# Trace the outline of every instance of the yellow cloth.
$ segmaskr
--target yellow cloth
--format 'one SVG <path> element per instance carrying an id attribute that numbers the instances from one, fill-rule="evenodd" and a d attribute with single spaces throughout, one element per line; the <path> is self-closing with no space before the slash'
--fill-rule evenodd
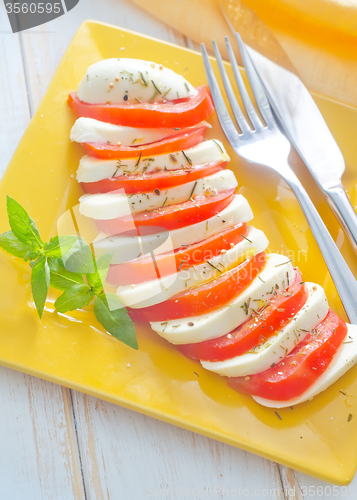
<path id="1" fill-rule="evenodd" d="M 198 43 L 203 42 L 210 48 L 212 37 L 219 43 L 222 54 L 226 54 L 223 37 L 231 32 L 221 12 L 219 5 L 225 10 L 235 28 L 240 31 L 244 30 L 253 40 L 264 40 L 268 52 L 275 51 L 275 41 L 270 37 L 261 37 L 267 26 L 271 29 L 276 38 L 288 55 L 308 89 L 353 105 L 357 107 L 357 0 L 243 0 L 179 0 L 131 0 L 136 4 Z"/>

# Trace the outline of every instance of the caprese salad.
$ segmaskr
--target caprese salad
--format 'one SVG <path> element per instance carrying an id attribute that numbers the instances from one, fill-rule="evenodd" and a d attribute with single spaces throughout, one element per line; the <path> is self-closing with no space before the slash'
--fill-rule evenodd
<path id="1" fill-rule="evenodd" d="M 205 132 L 210 126 L 207 120 L 214 110 L 207 86 L 195 88 L 181 76 L 160 64 L 135 59 L 113 58 L 98 62 L 89 67 L 76 91 L 69 96 L 69 105 L 78 117 L 71 131 L 71 140 L 82 144 L 87 154 L 80 161 L 77 177 L 85 193 L 80 199 L 80 213 L 94 220 L 99 233 L 93 245 L 98 256 L 112 251 L 113 255 L 107 281 L 117 287 L 117 294 L 134 320 L 148 322 L 156 333 L 176 346 L 183 355 L 201 362 L 204 368 L 229 378 L 228 384 L 239 391 L 250 394 L 260 404 L 276 408 L 294 405 L 312 398 L 341 377 L 357 360 L 357 327 L 345 323 L 330 309 L 323 289 L 317 284 L 304 282 L 300 272 L 288 258 L 279 254 L 267 254 L 268 240 L 262 231 L 248 224 L 254 216 L 247 200 L 236 192 L 237 181 L 232 171 L 226 168 L 229 158 L 222 143 L 217 140 L 204 140 Z"/>

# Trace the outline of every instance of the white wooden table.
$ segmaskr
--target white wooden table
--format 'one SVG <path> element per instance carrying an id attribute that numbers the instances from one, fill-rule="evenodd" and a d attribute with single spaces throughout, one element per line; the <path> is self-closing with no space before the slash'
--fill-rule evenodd
<path id="1" fill-rule="evenodd" d="M 357 479 L 347 488 L 338 488 L 329 494 L 327 484 L 246 452 L 77 392 L 8 369 L 0 368 L 0 500 L 64 500 L 81 499 L 94 500 L 109 499 L 142 500 L 146 498 L 220 498 L 249 496 L 279 499 L 325 498 L 354 499 L 357 495 Z M 47 24 L 20 34 L 12 34 L 2 1 L 0 10 L 0 177 L 4 171 L 32 115 L 41 101 L 48 84 L 66 48 L 80 24 L 86 19 L 104 21 L 191 48 L 197 48 L 191 41 L 124 0 L 80 0 L 80 4 L 67 14 Z"/>

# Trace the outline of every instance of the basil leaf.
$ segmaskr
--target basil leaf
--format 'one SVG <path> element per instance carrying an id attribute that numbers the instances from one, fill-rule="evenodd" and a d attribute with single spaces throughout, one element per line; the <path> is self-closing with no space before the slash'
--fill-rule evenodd
<path id="1" fill-rule="evenodd" d="M 97 319 L 108 332 L 113 336 L 134 349 L 138 349 L 138 347 L 135 330 L 134 326 L 126 310 L 116 295 L 108 293 L 102 293 L 95 298 L 94 307 L 94 312 Z"/>
<path id="2" fill-rule="evenodd" d="M 81 274 L 86 274 L 95 272 L 94 259 L 92 251 L 89 245 L 82 239 L 77 239 L 70 250 L 62 258 L 64 266 L 67 271 L 73 272 Z"/>
<path id="3" fill-rule="evenodd" d="M 11 197 L 7 196 L 7 210 L 9 221 L 10 226 L 14 234 L 21 242 L 25 244 L 29 244 L 33 243 L 36 247 L 41 248 L 43 243 L 40 237 L 39 232 L 34 222 L 23 207 Z"/>
<path id="4" fill-rule="evenodd" d="M 31 248 L 32 249 L 28 250 L 26 254 L 23 258 L 24 261 L 35 261 L 41 254 L 39 250 L 34 250 Z"/>
<path id="5" fill-rule="evenodd" d="M 46 257 L 42 257 L 33 264 L 32 269 L 31 282 L 32 294 L 40 319 L 42 316 L 43 310 L 47 295 L 50 281 L 50 270 L 47 261 Z"/>
<path id="6" fill-rule="evenodd" d="M 103 290 L 103 283 L 98 273 L 90 273 L 86 275 L 86 278 L 89 286 L 92 288 L 94 293 L 96 294 L 100 294 Z"/>
<path id="7" fill-rule="evenodd" d="M 109 269 L 109 266 L 111 262 L 113 255 L 113 251 L 100 256 L 96 263 L 97 267 L 97 270 L 104 278 L 105 279 Z"/>
<path id="8" fill-rule="evenodd" d="M 72 286 L 76 284 L 84 284 L 83 278 L 81 274 L 73 273 L 69 272 L 63 267 L 58 259 L 50 259 L 48 262 L 51 273 L 50 276 L 50 284 L 52 287 L 63 291 Z"/>
<path id="9" fill-rule="evenodd" d="M 22 242 L 16 237 L 12 231 L 8 231 L 0 235 L 0 247 L 7 252 L 17 257 L 24 258 L 27 253 L 31 248 L 30 246 Z"/>
<path id="10" fill-rule="evenodd" d="M 49 243 L 45 243 L 43 248 L 45 255 L 49 257 L 60 258 L 69 252 L 73 246 L 78 240 L 78 236 L 66 235 L 56 236 L 50 239 Z"/>
<path id="11" fill-rule="evenodd" d="M 64 291 L 62 295 L 59 296 L 55 303 L 55 307 L 57 311 L 63 313 L 77 309 L 79 309 L 89 305 L 93 297 L 88 286 L 83 284 L 75 284 Z"/>
<path id="12" fill-rule="evenodd" d="M 112 258 L 113 252 L 111 252 L 100 256 L 96 263 L 97 272 L 93 273 L 87 274 L 87 278 L 88 284 L 92 287 L 95 294 L 102 292 L 105 280 L 108 273 L 110 263 Z"/>

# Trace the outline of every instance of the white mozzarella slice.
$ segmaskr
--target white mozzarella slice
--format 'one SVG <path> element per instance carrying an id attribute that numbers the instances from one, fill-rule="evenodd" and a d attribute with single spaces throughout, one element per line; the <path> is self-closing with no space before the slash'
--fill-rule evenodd
<path id="1" fill-rule="evenodd" d="M 232 171 L 227 169 L 219 171 L 209 176 L 177 186 L 163 190 L 157 190 L 153 192 L 126 195 L 123 189 L 107 193 L 87 194 L 83 195 L 80 199 L 80 213 L 85 216 L 96 219 L 105 220 L 121 217 L 128 212 L 128 206 L 132 214 L 147 211 L 151 211 L 164 206 L 174 205 L 186 202 L 192 198 L 208 196 L 232 189 L 237 188 L 237 181 Z"/>
<path id="2" fill-rule="evenodd" d="M 201 315 L 163 322 L 152 322 L 151 327 L 161 336 L 173 344 L 179 344 L 196 343 L 221 337 L 236 328 L 252 316 L 253 311 L 256 306 L 256 300 L 267 300 L 272 297 L 276 290 L 284 288 L 287 282 L 287 273 L 291 283 L 296 275 L 291 263 L 285 256 L 278 254 L 271 254 L 267 256 L 267 261 L 265 266 L 261 273 L 253 281 L 249 286 L 223 307 L 213 311 Z"/>
<path id="3" fill-rule="evenodd" d="M 248 222 L 253 218 L 253 213 L 246 199 L 241 195 L 235 195 L 231 203 L 223 210 L 218 214 L 206 220 L 187 226 L 181 228 L 149 235 L 139 236 L 108 236 L 103 233 L 99 235 L 93 244 L 97 259 L 104 254 L 113 252 L 112 264 L 119 264 L 132 260 L 138 256 L 155 250 L 156 254 L 162 253 L 198 242 L 208 238 L 217 233 L 236 224 Z"/>
<path id="4" fill-rule="evenodd" d="M 285 327 L 258 348 L 246 353 L 224 361 L 215 362 L 201 361 L 202 366 L 206 369 L 227 377 L 236 377 L 250 375 L 264 371 L 270 368 L 273 363 L 277 364 L 314 328 L 324 319 L 328 312 L 328 304 L 323 288 L 312 283 L 306 283 L 309 293 L 308 299 L 304 306 L 292 319 Z"/>
<path id="5" fill-rule="evenodd" d="M 117 104 L 145 102 L 160 102 L 164 100 L 173 100 L 193 96 L 197 94 L 196 90 L 185 78 L 160 64 L 144 60 L 125 58 L 113 58 L 100 61 L 88 67 L 87 71 L 80 83 L 77 90 L 77 97 L 84 102 L 95 104 L 111 102 Z"/>
<path id="6" fill-rule="evenodd" d="M 203 127 L 212 127 L 206 122 L 202 122 L 192 127 L 183 128 L 179 130 L 166 128 L 136 128 L 112 124 L 100 121 L 92 118 L 80 117 L 76 121 L 71 130 L 70 137 L 71 141 L 81 143 L 109 143 L 114 145 L 131 146 L 138 146 L 151 143 L 162 140 L 180 133 L 188 132 L 194 128 Z"/>
<path id="7" fill-rule="evenodd" d="M 203 263 L 178 272 L 172 275 L 164 276 L 163 278 L 145 282 L 138 284 L 133 288 L 130 286 L 122 286 L 117 289 L 117 295 L 122 302 L 126 307 L 139 308 L 151 306 L 162 302 L 188 289 L 202 284 L 220 276 L 221 274 L 234 267 L 240 259 L 244 260 L 257 254 L 266 249 L 269 243 L 263 232 L 250 226 L 247 238 L 250 240 L 244 239 L 224 254 L 220 254 Z"/>
<path id="8" fill-rule="evenodd" d="M 95 182 L 105 179 L 124 175 L 148 173 L 159 171 L 171 171 L 180 170 L 210 163 L 216 162 L 231 161 L 222 143 L 217 140 L 206 140 L 189 149 L 168 154 L 141 158 L 139 164 L 137 158 L 121 160 L 113 159 L 106 160 L 97 158 L 90 156 L 85 156 L 81 158 L 77 172 L 77 178 L 78 182 Z"/>
<path id="9" fill-rule="evenodd" d="M 279 408 L 287 407 L 296 405 L 311 399 L 321 392 L 325 390 L 339 379 L 357 363 L 357 326 L 348 324 L 348 332 L 343 344 L 339 348 L 328 367 L 326 369 L 320 376 L 304 393 L 297 397 L 286 401 L 276 401 L 256 396 L 252 396 L 258 403 L 266 407 Z"/>

